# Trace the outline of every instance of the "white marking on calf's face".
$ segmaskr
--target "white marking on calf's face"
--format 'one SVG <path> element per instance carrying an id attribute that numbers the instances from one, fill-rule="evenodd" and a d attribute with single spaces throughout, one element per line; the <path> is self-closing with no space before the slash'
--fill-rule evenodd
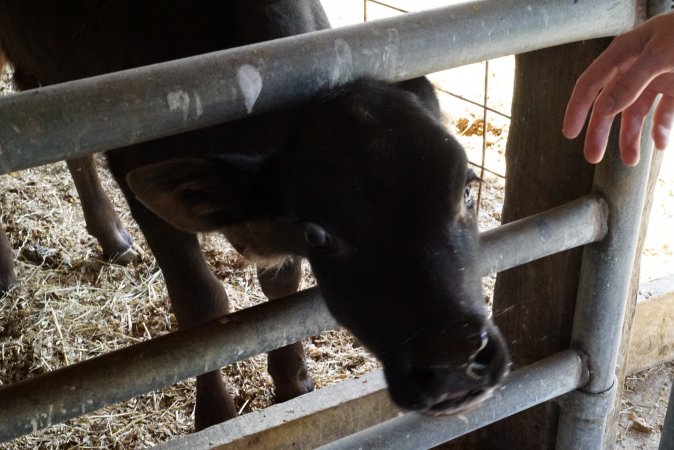
<path id="1" fill-rule="evenodd" d="M 238 83 L 243 96 L 247 112 L 250 114 L 259 96 L 262 89 L 263 83 L 262 77 L 257 69 L 251 65 L 247 64 L 239 67 L 237 74 Z"/>

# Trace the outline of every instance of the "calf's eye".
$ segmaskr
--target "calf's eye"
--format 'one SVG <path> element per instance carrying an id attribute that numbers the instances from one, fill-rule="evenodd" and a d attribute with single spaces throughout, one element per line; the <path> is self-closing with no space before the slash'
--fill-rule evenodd
<path id="1" fill-rule="evenodd" d="M 466 172 L 466 183 L 464 191 L 464 202 L 467 208 L 473 208 L 473 200 L 471 190 L 471 184 L 475 181 L 482 181 L 473 170 L 467 167 Z"/>
<path id="2" fill-rule="evenodd" d="M 473 201 L 471 189 L 470 185 L 467 185 L 464 190 L 464 202 L 467 208 L 469 208 L 473 207 Z"/>
<path id="3" fill-rule="evenodd" d="M 318 224 L 311 222 L 307 222 L 305 225 L 304 235 L 306 243 L 311 247 L 318 250 L 327 250 L 332 246 L 333 242 L 332 237 L 325 228 Z"/>

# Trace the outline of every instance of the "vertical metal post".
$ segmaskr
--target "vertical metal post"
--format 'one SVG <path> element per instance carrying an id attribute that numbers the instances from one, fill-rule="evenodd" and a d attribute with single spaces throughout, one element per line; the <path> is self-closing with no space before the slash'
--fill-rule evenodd
<path id="1" fill-rule="evenodd" d="M 659 446 L 659 450 L 674 450 L 674 388 L 670 387 L 670 394 L 668 403 L 668 407 L 665 418 Z"/>
<path id="2" fill-rule="evenodd" d="M 648 0 L 647 13 L 648 17 L 650 17 L 670 11 L 674 8 L 674 0 Z"/>
<path id="3" fill-rule="evenodd" d="M 641 145 L 642 158 L 638 168 L 624 168 L 619 161 L 617 143 L 608 148 L 606 162 L 598 167 L 595 175 L 594 190 L 605 196 L 610 208 L 609 233 L 605 241 L 585 247 L 571 343 L 586 352 L 590 358 L 591 376 L 588 385 L 565 396 L 560 402 L 562 408 L 558 430 L 557 449 L 601 449 L 604 439 L 607 418 L 614 401 L 617 383 L 615 372 L 619 348 L 620 337 L 638 237 L 641 212 L 643 208 L 653 146 L 649 131 L 652 125 L 652 115 L 644 123 Z M 674 412 L 669 409 L 661 442 L 661 450 L 674 450 Z M 647 11 L 649 17 L 666 12 L 674 8 L 674 0 L 648 0 Z"/>
<path id="4" fill-rule="evenodd" d="M 615 396 L 616 386 L 615 371 L 624 316 L 634 263 L 640 223 L 640 213 L 643 209 L 653 145 L 649 132 L 644 132 L 641 143 L 641 161 L 637 167 L 627 168 L 621 164 L 616 138 L 611 140 L 604 162 L 596 167 L 593 189 L 607 200 L 609 207 L 609 232 L 604 241 L 587 246 L 584 250 L 572 336 L 572 346 L 580 349 L 589 356 L 590 380 L 586 386 L 567 395 L 560 400 L 561 412 L 557 440 L 557 450 L 598 449 L 602 447 L 607 417 Z M 653 118 L 649 115 L 644 125 L 644 130 L 650 130 Z"/>
<path id="5" fill-rule="evenodd" d="M 658 450 L 674 450 L 674 384 L 670 389 L 670 394 L 668 402 L 668 406 L 664 422 Z M 670 11 L 674 9 L 674 0 L 650 0 L 648 7 L 648 16 L 651 17 L 655 15 Z"/>

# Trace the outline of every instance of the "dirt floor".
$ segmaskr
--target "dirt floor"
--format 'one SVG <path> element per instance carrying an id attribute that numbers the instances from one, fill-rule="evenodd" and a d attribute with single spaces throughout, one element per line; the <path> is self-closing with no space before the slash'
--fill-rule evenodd
<path id="1" fill-rule="evenodd" d="M 76 192 L 63 162 L 0 177 L 0 220 L 14 248 L 20 284 L 0 301 L 0 386 L 1 386 L 175 330 L 161 274 L 100 158 L 104 185 L 137 244 L 140 257 L 126 268 L 102 262 L 97 242 L 86 232 Z M 512 57 L 484 63 L 430 76 L 439 88 L 447 125 L 466 147 L 476 168 L 484 166 L 482 186 L 474 192 L 480 196 L 480 225 L 483 230 L 498 226 L 503 199 L 504 151 L 507 136 L 513 65 Z M 0 449 L 145 448 L 193 430 L 193 381 L 187 381 L 19 439 L 8 444 L 0 444 Z M 628 378 L 621 413 L 621 433 L 616 449 L 656 449 L 674 367 L 670 363 Z M 318 388 L 369 371 L 379 365 L 348 333 L 340 329 L 306 340 L 309 368 Z M 674 171 L 663 169 L 642 266 L 643 280 L 669 275 L 672 257 L 671 232 L 674 191 Z M 247 264 L 219 237 L 203 237 L 204 251 L 213 270 L 224 283 L 235 310 L 265 301 L 255 281 L 255 269 Z M 272 385 L 262 356 L 222 369 L 242 414 L 272 403 Z M 324 0 L 335 26 L 363 21 L 362 0 Z M 482 104 L 486 85 L 488 106 L 502 114 L 489 112 L 485 118 L 483 109 L 458 99 L 456 95 Z M 391 12 L 372 3 L 368 8 L 369 19 Z M 428 0 L 412 3 L 418 8 L 432 6 L 448 1 Z M 485 301 L 490 301 L 493 278 L 485 279 Z M 313 283 L 309 270 L 305 268 L 304 287 Z M 674 169 L 674 161 L 667 159 L 662 167 Z M 7 84 L 0 83 L 0 94 L 7 90 Z"/>
<path id="2" fill-rule="evenodd" d="M 625 392 L 621 400 L 620 423 L 621 430 L 615 448 L 629 450 L 636 449 L 653 450 L 657 449 L 670 390 L 674 376 L 674 364 L 668 363 L 629 377 L 625 380 Z"/>

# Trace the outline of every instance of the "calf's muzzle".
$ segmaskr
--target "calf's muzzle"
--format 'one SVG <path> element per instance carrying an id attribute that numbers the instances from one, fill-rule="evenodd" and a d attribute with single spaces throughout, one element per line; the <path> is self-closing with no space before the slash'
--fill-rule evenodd
<path id="1" fill-rule="evenodd" d="M 446 327 L 437 326 L 423 331 L 408 339 L 391 351 L 388 357 L 384 360 L 385 374 L 392 399 L 400 407 L 407 410 L 415 410 L 434 415 L 455 413 L 473 406 L 488 398 L 493 390 L 508 373 L 510 364 L 509 355 L 503 337 L 495 326 L 489 320 L 479 320 L 473 323 L 450 324 Z"/>

